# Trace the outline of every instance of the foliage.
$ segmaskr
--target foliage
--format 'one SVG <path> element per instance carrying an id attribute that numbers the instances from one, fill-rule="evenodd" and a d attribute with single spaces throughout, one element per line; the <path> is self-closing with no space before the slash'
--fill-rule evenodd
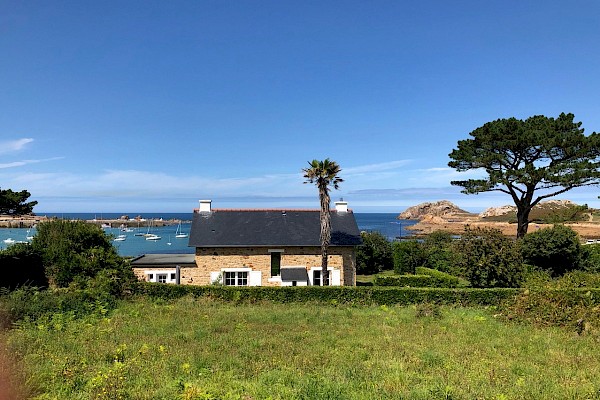
<path id="1" fill-rule="evenodd" d="M 590 215 L 592 212 L 587 205 L 580 205 L 567 203 L 558 205 L 550 202 L 541 202 L 532 208 L 529 217 L 530 223 L 555 224 L 559 223 L 574 222 L 589 220 Z M 510 212 L 502 215 L 485 217 L 484 220 L 488 221 L 517 223 L 516 213 Z"/>
<path id="2" fill-rule="evenodd" d="M 397 275 L 377 275 L 373 281 L 373 285 L 378 286 L 390 286 L 413 287 L 424 287 L 447 288 L 466 287 L 469 282 L 462 281 L 458 278 L 447 273 L 424 267 L 416 267 L 415 274 Z"/>
<path id="3" fill-rule="evenodd" d="M 558 224 L 566 222 L 577 221 L 585 221 L 588 217 L 588 205 L 583 205 L 570 204 L 562 208 L 556 210 L 552 213 L 548 213 L 547 215 L 538 217 L 532 209 L 531 220 L 535 222 L 539 221 L 540 222 L 546 224 Z"/>
<path id="4" fill-rule="evenodd" d="M 53 289 L 43 290 L 33 287 L 24 287 L 8 292 L 0 293 L 0 317 L 0 328 L 9 326 L 20 321 L 37 320 L 50 317 L 56 314 L 68 314 L 74 318 L 78 318 L 99 311 L 106 312 L 110 307 L 114 306 L 114 302 L 105 302 L 105 297 L 99 298 L 92 291 L 86 290 L 64 289 Z"/>
<path id="5" fill-rule="evenodd" d="M 389 270 L 393 269 L 393 264 L 392 245 L 388 239 L 379 232 L 376 231 L 372 232 L 362 232 L 361 236 L 364 243 L 356 248 L 356 269 L 358 274 L 374 274 L 385 270 Z"/>
<path id="6" fill-rule="evenodd" d="M 561 276 L 553 279 L 547 271 L 542 271 L 536 270 L 527 274 L 522 286 L 529 289 L 563 289 L 586 288 L 600 288 L 600 274 L 581 271 L 574 271 L 568 272 Z"/>
<path id="7" fill-rule="evenodd" d="M 460 288 L 455 289 L 445 288 L 421 288 L 365 286 L 361 287 L 322 287 L 318 286 L 300 287 L 266 287 L 262 286 L 252 287 L 212 286 L 172 285 L 144 282 L 140 282 L 136 287 L 136 293 L 163 300 L 172 300 L 191 295 L 201 298 L 207 298 L 240 303 L 272 302 L 277 303 L 318 303 L 364 305 L 379 304 L 390 304 L 404 305 L 425 302 L 434 302 L 442 304 L 483 305 L 497 304 L 501 300 L 513 297 L 518 293 L 518 289 L 508 289 L 504 288 L 486 289 Z"/>
<path id="8" fill-rule="evenodd" d="M 510 319 L 545 326 L 563 326 L 582 335 L 583 331 L 600 333 L 600 295 L 600 290 L 596 288 L 563 289 L 534 288 L 522 291 L 515 299 L 505 299 L 502 303 L 502 312 Z"/>
<path id="9" fill-rule="evenodd" d="M 43 266 L 41 254 L 33 249 L 29 244 L 17 243 L 0 252 L 0 264 L 2 267 L 2 278 L 0 281 L 0 287 L 11 289 L 23 286 L 29 286 L 46 287 L 48 283 Z"/>
<path id="10" fill-rule="evenodd" d="M 131 269 L 123 259 L 118 255 L 109 238 L 98 226 L 81 221 L 53 220 L 39 224 L 38 231 L 31 244 L 32 248 L 42 255 L 47 277 L 54 286 L 65 287 L 73 283 L 80 287 L 85 287 L 89 279 L 95 278 L 100 271 L 105 271 L 102 279 L 115 281 L 119 285 L 126 285 L 134 278 Z"/>
<path id="11" fill-rule="evenodd" d="M 470 282 L 473 287 L 518 287 L 525 269 L 517 243 L 513 240 L 504 236 L 501 231 L 494 229 L 471 228 L 467 227 L 460 240 L 455 243 L 456 250 L 460 256 L 457 260 L 458 269 L 462 272 L 462 276 Z"/>
<path id="12" fill-rule="evenodd" d="M 454 239 L 450 233 L 445 231 L 439 230 L 431 233 L 421 242 L 414 240 L 395 242 L 393 246 L 394 268 L 397 274 L 414 273 L 417 267 L 425 267 L 454 274 L 457 272 L 455 267 L 457 255 L 453 246 Z"/>
<path id="13" fill-rule="evenodd" d="M 324 286 L 329 284 L 329 272 L 327 268 L 328 262 L 328 248 L 331 240 L 330 201 L 329 188 L 330 184 L 336 191 L 343 179 L 338 176 L 341 170 L 340 166 L 334 161 L 327 159 L 320 161 L 315 159 L 308 163 L 310 167 L 302 170 L 304 174 L 305 183 L 314 183 L 318 188 L 320 203 L 320 231 L 321 253 L 321 261 L 322 269 L 321 274 Z"/>
<path id="14" fill-rule="evenodd" d="M 405 241 L 398 241 L 393 243 L 392 248 L 393 253 L 394 269 L 397 274 L 406 274 L 408 273 L 415 274 L 415 268 L 425 265 L 427 260 L 425 249 L 422 243 L 421 243 L 416 240 L 409 240 Z"/>
<path id="15" fill-rule="evenodd" d="M 561 225 L 556 225 L 551 228 L 546 228 L 527 234 L 522 241 L 521 249 L 524 260 L 529 264 L 550 272 L 552 276 L 560 276 L 566 272 L 580 268 L 582 264 L 582 252 L 578 234 L 571 228 Z"/>
<path id="16" fill-rule="evenodd" d="M 579 337 L 563 329 L 547 329 L 525 324 L 505 323 L 496 313 L 479 308 L 450 307 L 431 302 L 404 307 L 386 306 L 327 306 L 318 308 L 303 304 L 237 304 L 186 297 L 176 301 L 160 302 L 142 298 L 131 302 L 123 302 L 112 314 L 81 319 L 58 318 L 24 324 L 7 334 L 7 349 L 21 357 L 35 399 L 86 399 L 99 398 L 156 399 L 220 399 L 227 400 L 258 399 L 350 399 L 594 399 L 600 383 L 600 350 L 595 336 L 584 334 Z M 323 330 L 330 335 L 323 341 Z"/>
<path id="17" fill-rule="evenodd" d="M 454 241 L 453 235 L 449 232 L 441 230 L 438 230 L 431 233 L 425 237 L 423 244 L 424 252 L 425 250 L 426 261 L 423 266 L 429 268 L 453 274 L 457 273 L 456 267 L 455 267 L 458 255 L 453 245 Z"/>
<path id="18" fill-rule="evenodd" d="M 539 115 L 523 120 L 514 118 L 500 119 L 487 123 L 471 132 L 472 139 L 460 140 L 456 149 L 449 154 L 451 160 L 448 165 L 458 171 L 479 170 L 484 169 L 487 175 L 485 179 L 471 179 L 463 181 L 452 181 L 451 184 L 463 187 L 462 193 L 473 194 L 491 191 L 498 191 L 509 194 L 517 207 L 517 237 L 522 237 L 527 233 L 530 210 L 542 200 L 565 192 L 573 188 L 589 185 L 597 184 L 600 177 L 600 135 L 594 133 L 585 137 L 581 122 L 574 122 L 574 115 L 562 113 L 556 119 Z M 534 197 L 536 192 L 544 194 Z"/>
<path id="19" fill-rule="evenodd" d="M 600 273 L 600 244 L 588 244 L 581 247 L 581 266 L 585 271 Z"/>
<path id="20" fill-rule="evenodd" d="M 0 189 L 0 214 L 15 215 L 24 215 L 32 213 L 34 206 L 39 203 L 36 201 L 27 202 L 27 200 L 31 195 L 26 189 L 18 192 L 13 191 L 10 189 Z"/>
<path id="21" fill-rule="evenodd" d="M 425 267 L 417 267 L 415 272 L 418 274 L 425 274 L 430 276 L 433 280 L 436 287 L 445 287 L 449 288 L 456 287 L 465 287 L 469 285 L 469 282 L 447 273 L 438 270 Z"/>
<path id="22" fill-rule="evenodd" d="M 431 276 L 423 274 L 405 274 L 407 275 L 383 276 L 376 276 L 373 281 L 373 285 L 378 286 L 389 286 L 412 287 L 436 287 L 434 280 Z"/>

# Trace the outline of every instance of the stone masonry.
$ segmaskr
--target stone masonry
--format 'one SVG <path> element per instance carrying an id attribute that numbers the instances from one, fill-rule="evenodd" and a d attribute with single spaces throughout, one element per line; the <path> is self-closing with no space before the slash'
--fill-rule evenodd
<path id="1" fill-rule="evenodd" d="M 261 286 L 278 286 L 280 282 L 269 282 L 271 270 L 271 254 L 268 250 L 284 250 L 281 254 L 281 266 L 304 266 L 308 269 L 321 266 L 320 247 L 243 248 L 222 247 L 224 248 L 196 248 L 196 258 L 197 268 L 181 268 L 181 284 L 210 285 L 210 273 L 225 268 L 235 268 L 248 267 L 255 271 L 261 271 Z M 355 256 L 353 247 L 330 247 L 328 265 L 330 267 L 341 270 L 340 284 L 346 286 L 354 286 L 356 282 Z"/>

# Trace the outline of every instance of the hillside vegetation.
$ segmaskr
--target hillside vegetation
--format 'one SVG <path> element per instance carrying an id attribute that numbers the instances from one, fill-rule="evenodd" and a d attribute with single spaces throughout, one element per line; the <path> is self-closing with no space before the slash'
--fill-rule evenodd
<path id="1" fill-rule="evenodd" d="M 592 219 L 593 214 L 595 210 L 590 208 L 586 205 L 580 205 L 567 201 L 547 201 L 539 204 L 533 208 L 530 214 L 530 221 L 533 223 L 550 224 L 570 222 L 588 221 Z M 483 212 L 482 221 L 490 221 L 516 223 L 516 209 L 513 207 L 504 207 L 508 212 L 498 215 L 486 215 Z"/>

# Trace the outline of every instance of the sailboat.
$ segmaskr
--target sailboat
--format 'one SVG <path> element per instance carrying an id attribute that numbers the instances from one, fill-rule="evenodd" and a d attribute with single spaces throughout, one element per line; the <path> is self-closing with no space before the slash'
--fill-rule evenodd
<path id="1" fill-rule="evenodd" d="M 179 222 L 176 232 L 175 237 L 178 238 L 187 238 L 188 236 L 188 234 L 182 231 L 181 226 L 181 222 Z"/>
<path id="2" fill-rule="evenodd" d="M 150 233 L 152 225 L 152 221 L 150 221 L 150 223 L 148 226 L 148 230 L 147 234 L 144 235 L 146 240 L 150 241 L 154 241 L 161 240 L 161 237 L 155 234 L 151 233 Z"/>

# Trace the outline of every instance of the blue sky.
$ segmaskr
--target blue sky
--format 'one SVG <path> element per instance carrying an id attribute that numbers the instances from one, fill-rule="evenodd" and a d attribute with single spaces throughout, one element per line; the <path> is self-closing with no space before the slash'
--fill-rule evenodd
<path id="1" fill-rule="evenodd" d="M 35 212 L 184 212 L 196 207 L 198 199 L 211 198 L 215 207 L 318 207 L 317 188 L 303 184 L 301 171 L 309 160 L 329 157 L 341 164 L 343 184 L 331 197 L 343 197 L 356 212 L 398 212 L 419 202 L 446 199 L 470 210 L 511 203 L 502 193 L 463 195 L 448 183 L 460 175 L 447 167 L 448 155 L 460 140 L 487 121 L 511 117 L 524 118 L 540 114 L 556 117 L 561 112 L 572 112 L 588 133 L 600 130 L 600 3 L 594 0 L 554 1 L 196 1 L 0 2 L 0 188 L 27 189 L 39 203 Z M 564 197 L 599 208 L 597 187 L 568 192 Z"/>

